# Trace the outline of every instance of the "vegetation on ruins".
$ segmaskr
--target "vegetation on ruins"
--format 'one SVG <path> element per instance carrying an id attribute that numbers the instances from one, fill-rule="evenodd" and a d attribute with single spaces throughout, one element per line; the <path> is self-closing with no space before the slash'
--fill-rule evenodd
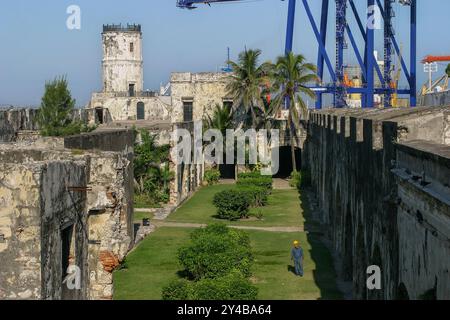
<path id="1" fill-rule="evenodd" d="M 446 69 L 446 73 L 450 78 L 450 65 L 449 63 Z"/>
<path id="2" fill-rule="evenodd" d="M 253 128 L 257 128 L 257 115 L 264 106 L 263 92 L 270 83 L 270 77 L 271 63 L 267 62 L 259 64 L 261 50 L 257 49 L 255 50 L 249 49 L 240 53 L 237 62 L 229 61 L 231 67 L 233 72 L 230 76 L 231 80 L 227 86 L 227 90 L 234 101 L 233 108 L 236 110 L 243 107 L 246 113 L 251 115 Z"/>
<path id="3" fill-rule="evenodd" d="M 173 172 L 171 172 L 168 164 L 170 147 L 168 145 L 158 146 L 156 142 L 156 136 L 151 134 L 146 130 L 140 130 L 140 142 L 135 143 L 135 153 L 134 166 L 136 201 L 137 203 L 151 206 L 168 202 L 169 198 L 170 183 L 174 178 Z"/>
<path id="4" fill-rule="evenodd" d="M 204 178 L 206 181 L 208 185 L 213 185 L 218 183 L 221 175 L 219 170 L 213 169 L 208 169 L 210 170 L 206 170 L 204 174 Z"/>
<path id="5" fill-rule="evenodd" d="M 44 94 L 42 98 L 37 120 L 40 128 L 41 135 L 46 136 L 65 136 L 77 134 L 94 130 L 95 126 L 90 127 L 84 124 L 80 121 L 73 120 L 73 113 L 76 101 L 72 98 L 71 93 L 68 87 L 68 80 L 63 76 L 55 78 L 53 81 L 47 82 L 46 81 Z"/>
<path id="6" fill-rule="evenodd" d="M 253 261 L 249 235 L 243 231 L 232 229 L 222 224 L 212 224 L 207 227 L 193 231 L 190 236 L 190 242 L 178 250 L 178 262 L 184 267 L 185 279 L 172 281 L 168 286 L 163 288 L 162 297 L 166 300 L 178 300 L 182 299 L 197 300 L 249 300 L 256 299 L 258 291 L 256 287 L 252 285 L 248 278 L 251 274 L 251 269 Z"/>
<path id="7" fill-rule="evenodd" d="M 291 145 L 292 163 L 296 164 L 295 147 L 295 133 L 301 118 L 296 105 L 300 106 L 300 111 L 306 114 L 307 108 L 304 98 L 305 95 L 313 99 L 316 97 L 315 93 L 305 85 L 318 79 L 316 65 L 308 63 L 303 55 L 297 55 L 291 52 L 287 55 L 278 57 L 275 66 L 273 74 L 273 85 L 277 93 L 271 103 L 272 113 L 277 114 L 286 104 L 287 97 L 287 106 L 289 110 L 288 124 L 290 133 Z M 297 171 L 294 164 L 294 171 Z"/>

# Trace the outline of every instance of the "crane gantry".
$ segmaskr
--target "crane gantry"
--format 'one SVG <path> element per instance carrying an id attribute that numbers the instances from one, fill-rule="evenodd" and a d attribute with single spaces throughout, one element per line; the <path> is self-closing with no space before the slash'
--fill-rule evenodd
<path id="1" fill-rule="evenodd" d="M 322 0 L 320 25 L 317 23 L 310 7 L 309 0 L 298 0 L 302 2 L 318 44 L 318 52 L 317 65 L 319 78 L 324 79 L 325 70 L 327 70 L 331 79 L 330 83 L 318 83 L 310 87 L 317 94 L 316 109 L 322 108 L 324 94 L 333 94 L 334 107 L 341 108 L 346 106 L 345 98 L 346 94 L 362 94 L 362 107 L 374 107 L 374 95 L 383 95 L 385 108 L 390 106 L 393 94 L 410 95 L 410 106 L 416 106 L 417 94 L 417 77 L 416 73 L 417 49 L 417 0 L 398 0 L 399 5 L 410 8 L 410 42 L 409 69 L 403 57 L 396 36 L 392 21 L 395 16 L 394 4 L 397 0 L 367 0 L 367 15 L 365 20 L 359 12 L 354 0 L 336 0 L 335 24 L 336 56 L 334 67 L 326 48 L 330 0 Z M 344 53 L 349 47 L 347 40 L 349 40 L 362 74 L 362 84 L 359 88 L 346 86 Z M 375 49 L 375 27 L 370 23 L 378 12 L 383 19 L 384 41 L 384 69 L 382 70 L 373 53 Z M 285 52 L 291 52 L 293 47 L 296 4 L 297 0 L 289 0 Z M 393 58 L 395 54 L 398 58 L 402 67 L 398 69 L 402 71 L 406 78 L 408 85 L 406 89 L 392 88 Z M 208 4 L 228 2 L 237 2 L 242 0 L 177 0 L 177 6 L 181 8 L 194 9 L 200 4 Z M 357 23 L 357 27 L 363 39 L 363 46 L 359 45 L 354 35 L 354 31 L 347 19 L 349 10 L 353 13 Z M 380 81 L 378 86 L 375 80 L 376 75 Z"/>

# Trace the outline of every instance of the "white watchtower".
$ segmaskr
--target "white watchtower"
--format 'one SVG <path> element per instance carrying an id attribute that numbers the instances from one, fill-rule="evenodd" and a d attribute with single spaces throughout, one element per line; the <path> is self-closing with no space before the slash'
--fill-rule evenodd
<path id="1" fill-rule="evenodd" d="M 125 26 L 120 25 L 104 25 L 102 34 L 103 52 L 103 93 L 122 93 L 128 96 L 135 96 L 136 92 L 143 92 L 143 68 L 142 45 L 142 34 L 140 25 L 129 25 Z"/>

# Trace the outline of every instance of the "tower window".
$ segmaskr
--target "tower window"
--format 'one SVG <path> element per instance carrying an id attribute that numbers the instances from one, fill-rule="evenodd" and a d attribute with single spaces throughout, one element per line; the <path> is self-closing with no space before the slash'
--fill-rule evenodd
<path id="1" fill-rule="evenodd" d="M 132 41 L 130 44 L 130 52 L 133 53 L 134 51 L 134 44 Z"/>
<path id="2" fill-rule="evenodd" d="M 130 97 L 134 97 L 135 95 L 135 84 L 129 84 L 129 95 Z"/>
<path id="3" fill-rule="evenodd" d="M 183 117 L 184 122 L 192 122 L 193 120 L 193 101 L 186 101 L 184 102 L 183 103 Z"/>

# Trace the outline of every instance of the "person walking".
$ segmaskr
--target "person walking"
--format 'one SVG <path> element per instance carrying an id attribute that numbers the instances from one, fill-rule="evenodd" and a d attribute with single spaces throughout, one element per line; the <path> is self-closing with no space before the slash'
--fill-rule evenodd
<path id="1" fill-rule="evenodd" d="M 291 260 L 294 261 L 295 267 L 295 272 L 297 276 L 299 276 L 303 277 L 303 250 L 300 245 L 300 242 L 296 240 L 295 242 L 294 240 L 294 246 L 291 251 Z"/>

